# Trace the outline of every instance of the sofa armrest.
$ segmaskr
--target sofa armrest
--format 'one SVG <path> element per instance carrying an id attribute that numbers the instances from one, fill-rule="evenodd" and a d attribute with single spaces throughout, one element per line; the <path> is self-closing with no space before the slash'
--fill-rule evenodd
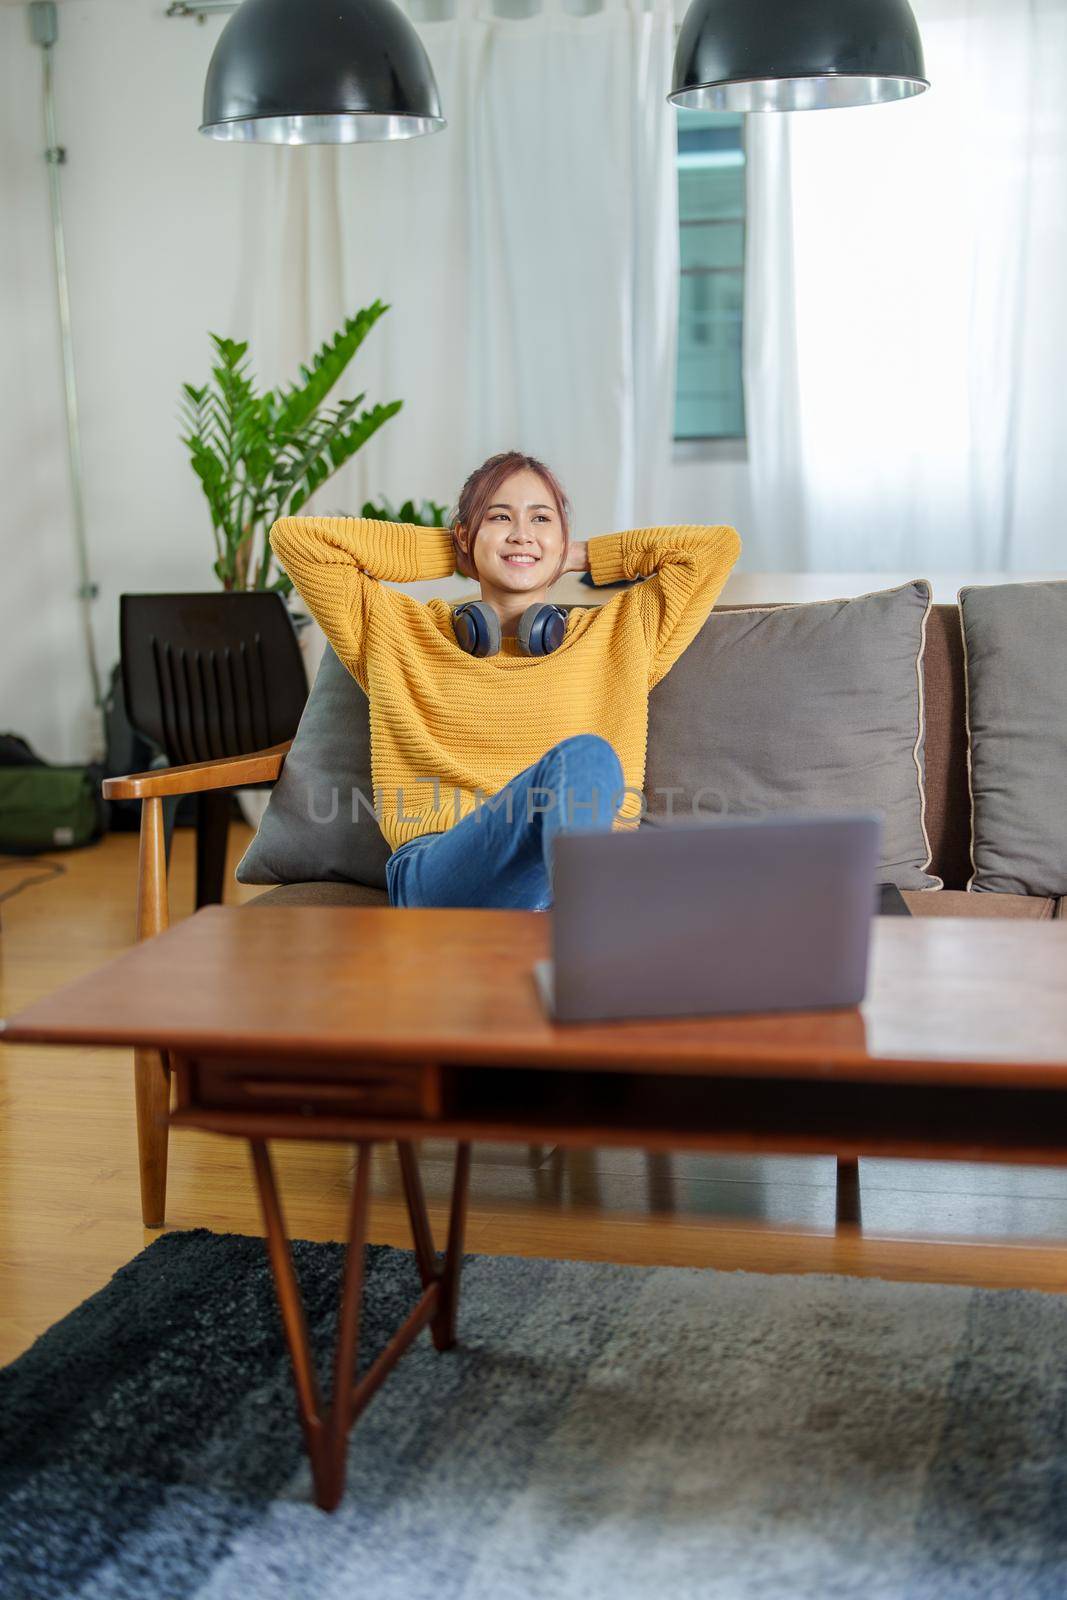
<path id="1" fill-rule="evenodd" d="M 144 799 L 220 790 L 277 780 L 292 742 L 288 740 L 266 749 L 232 757 L 226 757 L 206 762 L 153 769 L 142 773 L 106 778 L 102 784 L 102 793 L 105 799 Z"/>

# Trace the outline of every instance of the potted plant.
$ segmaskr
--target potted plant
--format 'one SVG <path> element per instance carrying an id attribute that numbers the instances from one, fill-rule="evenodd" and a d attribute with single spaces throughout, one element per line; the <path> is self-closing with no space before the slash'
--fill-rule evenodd
<path id="1" fill-rule="evenodd" d="M 216 548 L 214 570 L 225 591 L 273 590 L 285 595 L 292 585 L 285 573 L 276 573 L 267 533 L 278 516 L 293 514 L 403 406 L 399 400 L 360 410 L 366 394 L 328 406 L 326 401 L 368 333 L 388 306 L 377 300 L 357 314 L 301 368 L 301 381 L 284 389 L 257 391 L 247 355 L 248 344 L 210 334 L 217 358 L 208 384 L 183 384 L 184 442 L 208 503 Z"/>
<path id="2" fill-rule="evenodd" d="M 330 403 L 330 396 L 368 333 L 389 307 L 377 300 L 357 313 L 300 370 L 300 381 L 283 388 L 259 390 L 251 371 L 247 344 L 210 333 L 216 359 L 208 383 L 182 385 L 182 439 L 209 506 L 215 546 L 214 574 L 236 605 L 243 596 L 256 596 L 246 604 L 262 606 L 271 594 L 287 609 L 302 646 L 300 690 L 305 699 L 313 654 L 308 647 L 311 620 L 300 606 L 288 576 L 277 568 L 267 535 L 278 517 L 294 513 L 402 407 L 399 400 L 364 408 L 365 393 Z M 365 505 L 363 515 L 441 524 L 445 509 L 427 501 L 417 510 L 410 500 L 396 513 L 386 500 L 380 509 Z M 239 796 L 246 819 L 257 824 L 268 796 L 260 792 L 242 791 Z M 296 724 L 272 728 L 272 742 L 292 736 Z M 218 618 L 210 644 L 218 655 Z M 203 892 L 214 897 L 220 880 Z M 183 605 L 183 621 L 191 609 Z"/>

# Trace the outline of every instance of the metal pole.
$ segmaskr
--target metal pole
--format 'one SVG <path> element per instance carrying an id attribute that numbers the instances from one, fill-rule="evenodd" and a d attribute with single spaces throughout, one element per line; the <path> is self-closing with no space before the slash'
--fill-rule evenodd
<path id="1" fill-rule="evenodd" d="M 103 696 L 92 626 L 92 603 L 100 592 L 90 573 L 83 493 L 79 421 L 59 169 L 65 162 L 66 152 L 57 139 L 52 64 L 52 50 L 59 34 L 55 0 L 32 0 L 28 7 L 32 40 L 42 47 L 45 131 L 56 275 L 57 297 L 63 367 L 73 531 L 79 583 L 76 594 L 80 606 L 95 718 L 91 756 L 100 757 L 104 752 Z"/>

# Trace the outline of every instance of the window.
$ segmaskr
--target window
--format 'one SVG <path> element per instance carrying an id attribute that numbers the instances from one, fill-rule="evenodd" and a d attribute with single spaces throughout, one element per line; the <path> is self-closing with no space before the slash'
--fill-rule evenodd
<path id="1" fill-rule="evenodd" d="M 678 440 L 745 437 L 742 377 L 742 326 L 744 267 L 745 195 L 744 116 L 679 110 L 677 156 L 680 234 L 680 283 L 674 438 Z"/>

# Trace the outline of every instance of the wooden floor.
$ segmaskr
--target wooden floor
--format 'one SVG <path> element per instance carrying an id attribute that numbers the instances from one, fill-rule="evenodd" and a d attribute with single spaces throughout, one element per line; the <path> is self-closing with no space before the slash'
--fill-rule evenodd
<path id="1" fill-rule="evenodd" d="M 475 1251 L 772 1271 L 822 1271 L 1052 1290 L 1067 1288 L 1067 1171 L 871 1160 L 861 1163 L 862 1222 L 837 1225 L 834 1160 L 655 1157 L 622 1150 L 568 1154 L 549 1148 L 481 1145 L 475 1149 L 468 1247 Z M 127 1051 L 0 1046 L 0 1363 L 11 1360 L 155 1237 L 140 1226 L 130 1060 Z M 92 968 L 132 943 L 136 858 L 136 836 L 116 833 L 94 847 L 50 856 L 66 870 L 0 905 L 0 1016 Z M 172 1137 L 168 1226 L 258 1233 L 262 1230 L 244 1146 L 221 1137 L 188 1133 Z M 352 1154 L 349 1146 L 288 1145 L 276 1152 L 292 1235 L 321 1240 L 341 1237 Z M 376 1162 L 373 1240 L 408 1245 L 396 1165 L 384 1151 Z M 172 921 L 192 912 L 192 831 L 175 834 L 171 873 Z M 424 1172 L 435 1223 L 442 1221 L 451 1150 L 433 1143 L 423 1146 Z M 238 823 L 231 830 L 231 868 L 246 845 L 250 830 Z M 21 865 L 0 873 L 0 892 L 38 869 Z M 236 884 L 230 876 L 226 897 L 236 902 L 258 892 Z"/>

